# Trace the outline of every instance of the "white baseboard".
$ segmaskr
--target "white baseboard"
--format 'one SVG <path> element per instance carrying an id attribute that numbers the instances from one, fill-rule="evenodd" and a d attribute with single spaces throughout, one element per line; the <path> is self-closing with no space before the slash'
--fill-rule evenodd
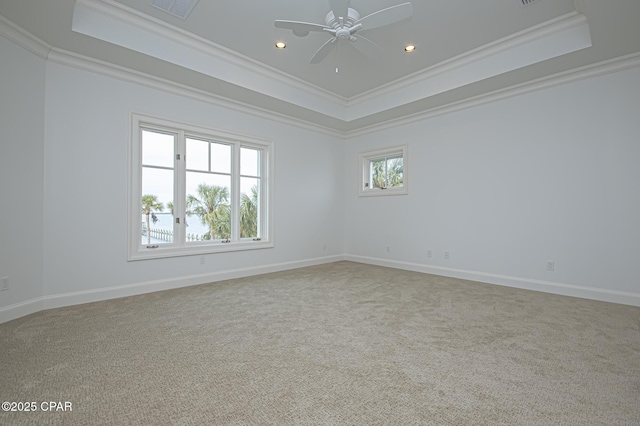
<path id="1" fill-rule="evenodd" d="M 44 310 L 100 301 L 142 294 L 238 278 L 299 268 L 344 260 L 344 256 L 337 255 L 324 257 L 259 266 L 173 278 L 149 281 L 117 286 L 74 292 L 43 296 L 0 308 L 0 323 L 2 323 Z"/>
<path id="2" fill-rule="evenodd" d="M 0 324 L 8 321 L 26 316 L 42 310 L 42 296 L 37 298 L 31 299 L 13 304 L 5 307 L 0 308 Z"/>
<path id="3" fill-rule="evenodd" d="M 510 287 L 575 297 L 622 304 L 636 306 L 640 306 L 640 293 L 635 293 L 581 286 L 569 284 L 493 274 L 413 263 L 362 256 L 350 255 L 343 255 L 344 260 L 394 268 L 450 277 Z"/>
<path id="4" fill-rule="evenodd" d="M 190 286 L 299 268 L 344 260 L 419 272 L 523 289 L 635 306 L 640 306 L 640 294 L 537 280 L 420 264 L 362 256 L 345 254 L 245 268 L 174 278 L 150 281 L 82 291 L 43 296 L 0 308 L 0 324 L 15 319 L 43 310 L 94 302 Z"/>

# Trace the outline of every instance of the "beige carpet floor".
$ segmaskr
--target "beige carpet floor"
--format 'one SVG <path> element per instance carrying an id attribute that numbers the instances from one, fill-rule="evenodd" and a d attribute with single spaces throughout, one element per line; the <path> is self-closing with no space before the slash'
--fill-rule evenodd
<path id="1" fill-rule="evenodd" d="M 47 311 L 0 324 L 0 397 L 2 401 L 36 402 L 37 412 L 0 412 L 1 425 L 615 425 L 640 425 L 640 308 L 527 291 L 349 262 L 336 263 Z M 42 412 L 41 403 L 70 402 L 73 411 Z"/>

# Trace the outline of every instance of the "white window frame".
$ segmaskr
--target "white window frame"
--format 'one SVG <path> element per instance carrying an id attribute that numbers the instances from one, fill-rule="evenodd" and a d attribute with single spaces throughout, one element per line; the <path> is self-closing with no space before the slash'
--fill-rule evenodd
<path id="1" fill-rule="evenodd" d="M 243 135 L 177 122 L 172 120 L 131 113 L 130 118 L 129 163 L 128 184 L 129 188 L 128 217 L 128 261 L 173 257 L 270 248 L 274 247 L 274 184 L 274 142 L 251 136 Z M 187 242 L 185 238 L 185 201 L 186 197 L 185 180 L 186 172 L 185 149 L 185 141 L 187 137 L 205 138 L 231 145 L 238 151 L 232 158 L 232 177 L 231 200 L 237 200 L 238 208 L 233 209 L 233 216 L 237 216 L 239 211 L 240 189 L 239 151 L 241 147 L 256 148 L 261 150 L 260 163 L 261 175 L 260 182 L 261 186 L 260 231 L 259 238 L 239 238 L 238 218 L 232 218 L 232 235 L 229 242 L 223 242 L 219 240 L 191 241 Z M 140 218 L 142 191 L 142 129 L 152 129 L 169 132 L 178 136 L 177 148 L 174 153 L 180 154 L 180 159 L 175 158 L 174 197 L 174 208 L 177 212 L 173 219 L 180 218 L 180 224 L 174 224 L 174 242 L 159 244 L 152 248 L 141 242 L 142 225 Z"/>
<path id="2" fill-rule="evenodd" d="M 383 196 L 408 195 L 408 169 L 408 147 L 406 145 L 392 147 L 359 153 L 359 170 L 358 195 L 363 197 L 372 196 Z M 403 185 L 398 187 L 380 188 L 373 188 L 370 184 L 370 173 L 371 161 L 379 159 L 383 157 L 392 157 L 395 156 L 401 156 L 403 160 Z"/>

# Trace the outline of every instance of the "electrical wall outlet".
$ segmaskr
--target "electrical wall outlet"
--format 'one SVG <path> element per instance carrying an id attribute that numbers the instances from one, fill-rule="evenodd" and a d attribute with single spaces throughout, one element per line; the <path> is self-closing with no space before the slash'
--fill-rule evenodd
<path id="1" fill-rule="evenodd" d="M 546 270 L 551 272 L 555 271 L 555 262 L 553 261 L 547 261 L 547 263 Z"/>
<path id="2" fill-rule="evenodd" d="M 428 251 L 427 249 L 427 257 L 430 258 L 431 258 L 433 254 L 432 252 L 433 251 L 429 249 Z"/>
<path id="3" fill-rule="evenodd" d="M 389 253 L 390 253 L 390 246 L 386 246 L 386 252 Z"/>
<path id="4" fill-rule="evenodd" d="M 445 260 L 449 260 L 450 258 L 450 252 L 448 251 L 444 251 L 444 258 Z"/>
<path id="5" fill-rule="evenodd" d="M 9 277 L 2 277 L 1 291 L 4 291 L 9 290 Z"/>

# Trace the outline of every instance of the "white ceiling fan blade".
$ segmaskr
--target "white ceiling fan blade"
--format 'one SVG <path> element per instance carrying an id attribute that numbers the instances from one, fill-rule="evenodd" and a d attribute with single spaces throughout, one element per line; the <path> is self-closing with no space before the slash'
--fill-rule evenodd
<path id="1" fill-rule="evenodd" d="M 318 24 L 302 22 L 298 21 L 280 20 L 276 20 L 274 23 L 275 27 L 280 28 L 289 29 L 293 31 L 295 35 L 300 36 L 306 36 L 311 31 L 323 31 L 328 28 L 327 26 Z"/>
<path id="2" fill-rule="evenodd" d="M 359 51 L 366 56 L 374 59 L 380 57 L 384 54 L 383 50 L 376 44 L 372 41 L 359 34 L 353 38 L 357 39 L 353 42 L 353 46 Z"/>
<path id="3" fill-rule="evenodd" d="M 311 59 L 309 63 L 315 64 L 319 63 L 329 54 L 333 47 L 333 45 L 337 39 L 335 38 L 331 38 L 325 43 L 321 46 Z"/>
<path id="4" fill-rule="evenodd" d="M 362 30 L 366 30 L 392 24 L 412 16 L 413 10 L 411 1 L 377 11 L 358 20 L 354 24 L 362 23 Z"/>
<path id="5" fill-rule="evenodd" d="M 329 0 L 330 7 L 334 14 L 337 21 L 341 16 L 343 18 L 343 22 L 346 22 L 348 15 L 349 0 Z"/>

